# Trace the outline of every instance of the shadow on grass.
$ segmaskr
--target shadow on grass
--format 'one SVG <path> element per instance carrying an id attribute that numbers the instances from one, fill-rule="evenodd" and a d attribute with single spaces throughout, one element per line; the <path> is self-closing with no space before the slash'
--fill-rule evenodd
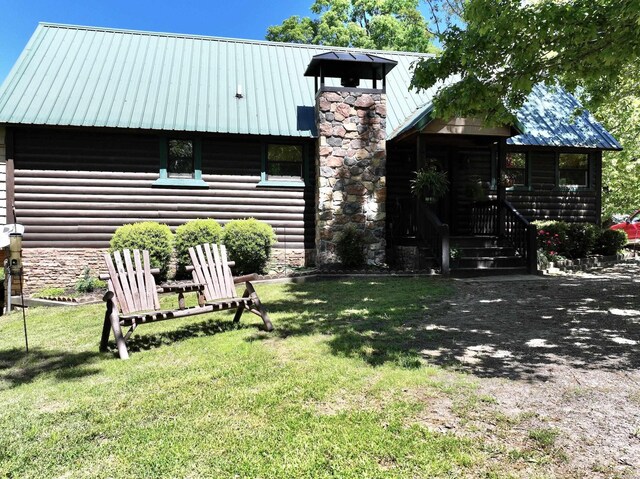
<path id="1" fill-rule="evenodd" d="M 196 337 L 211 336 L 229 331 L 248 328 L 253 328 L 254 326 L 241 323 L 233 323 L 231 314 L 227 319 L 219 319 L 202 321 L 181 326 L 179 328 L 159 333 L 151 334 L 144 333 L 144 327 L 136 329 L 136 333 L 127 341 L 129 352 L 137 352 L 159 348 Z M 117 350 L 114 341 L 109 341 L 109 348 L 115 355 Z"/>
<path id="2" fill-rule="evenodd" d="M 269 301 L 266 305 L 270 314 L 277 318 L 274 332 L 267 335 L 255 336 L 254 340 L 266 339 L 275 335 L 280 338 L 320 334 L 332 335 L 327 344 L 335 355 L 360 358 L 372 366 L 379 366 L 389 362 L 403 368 L 418 368 L 423 363 L 412 341 L 416 334 L 412 331 L 433 305 L 449 295 L 451 290 L 449 283 L 443 280 L 407 279 L 391 279 L 322 281 L 300 284 L 285 285 L 287 300 Z"/>
<path id="3" fill-rule="evenodd" d="M 480 377 L 501 377 L 532 380 L 547 380 L 556 364 L 581 369 L 634 370 L 640 366 L 640 305 L 637 295 L 638 283 L 634 282 L 632 274 L 600 279 L 561 278 L 540 281 L 482 282 L 454 285 L 443 280 L 389 281 L 331 281 L 287 285 L 287 299 L 267 303 L 268 308 L 277 318 L 274 334 L 281 338 L 320 334 L 331 335 L 327 343 L 333 354 L 360 358 L 374 367 L 388 362 L 407 368 L 418 367 L 422 362 L 464 370 Z M 449 300 L 443 289 L 446 284 L 457 289 Z M 261 335 L 252 339 L 266 339 Z"/>
<path id="4" fill-rule="evenodd" d="M 99 352 L 70 353 L 65 351 L 43 350 L 38 348 L 32 348 L 28 353 L 20 349 L 0 350 L 0 390 L 15 387 L 36 380 L 42 376 L 52 374 L 59 380 L 71 380 L 78 379 L 98 373 L 99 369 L 91 365 L 99 359 Z"/>

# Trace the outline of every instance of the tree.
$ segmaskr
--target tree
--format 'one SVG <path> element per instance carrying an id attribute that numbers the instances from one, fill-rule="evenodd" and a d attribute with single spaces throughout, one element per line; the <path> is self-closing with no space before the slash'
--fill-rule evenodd
<path id="1" fill-rule="evenodd" d="M 421 52 L 434 51 L 431 41 L 432 36 L 427 29 L 427 23 L 418 9 L 419 0 L 315 0 L 310 9 L 316 18 L 293 16 L 285 19 L 281 25 L 269 27 L 266 39 L 274 41 L 362 48 Z"/>
<path id="2" fill-rule="evenodd" d="M 444 50 L 435 60 L 422 61 L 415 71 L 413 86 L 426 89 L 434 85 L 442 85 L 434 103 L 436 114 L 442 117 L 465 116 L 480 116 L 494 123 L 511 123 L 514 119 L 512 113 L 522 105 L 535 84 L 559 85 L 579 94 L 582 100 L 592 107 L 600 105 L 615 97 L 625 80 L 624 72 L 640 60 L 640 0 L 466 0 L 460 17 L 466 26 L 453 24 L 439 36 Z M 446 79 L 459 80 L 443 86 Z"/>
<path id="3" fill-rule="evenodd" d="M 625 149 L 621 152 L 605 152 L 603 156 L 603 219 L 608 220 L 614 213 L 631 213 L 640 207 L 640 188 L 638 188 L 638 178 L 640 178 L 640 97 L 637 93 L 637 82 L 640 77 L 640 73 L 637 68 L 629 68 L 623 73 L 626 78 L 617 92 L 619 96 L 615 101 L 611 100 L 602 105 L 593 113 L 618 140 Z"/>

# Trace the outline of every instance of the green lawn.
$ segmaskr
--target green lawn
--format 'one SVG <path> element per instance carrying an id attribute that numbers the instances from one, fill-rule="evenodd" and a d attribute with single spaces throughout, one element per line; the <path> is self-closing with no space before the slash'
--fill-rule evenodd
<path id="1" fill-rule="evenodd" d="M 221 313 L 141 326 L 130 341 L 131 360 L 123 361 L 97 351 L 104 309 L 103 304 L 73 308 L 40 308 L 28 310 L 31 352 L 24 355 L 21 313 L 0 318 L 0 477 L 296 477 L 490 477 L 507 467 L 513 451 L 500 451 L 466 435 L 439 432 L 421 419 L 436 399 L 445 397 L 453 401 L 475 402 L 473 382 L 465 375 L 428 365 L 413 348 L 415 332 L 431 305 L 453 293 L 449 281 L 393 278 L 381 280 L 326 281 L 301 284 L 258 285 L 258 291 L 270 311 L 276 330 L 270 334 L 259 330 L 260 318 L 246 313 L 239 327 L 232 326 L 231 314 Z"/>

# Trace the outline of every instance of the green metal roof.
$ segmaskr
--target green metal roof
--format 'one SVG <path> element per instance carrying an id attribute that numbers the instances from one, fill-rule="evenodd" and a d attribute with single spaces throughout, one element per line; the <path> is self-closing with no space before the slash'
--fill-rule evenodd
<path id="1" fill-rule="evenodd" d="M 388 108 L 387 131 L 391 132 L 410 115 L 429 100 L 431 92 L 409 92 L 412 63 L 426 55 L 407 53 L 370 51 L 268 42 L 51 24 L 40 24 L 0 89 L 0 123 L 126 128 L 308 137 L 315 136 L 314 106 L 315 102 L 314 80 L 303 75 L 313 56 L 332 51 L 356 51 L 383 56 L 399 63 L 387 76 Z M 370 81 L 362 81 L 360 87 L 370 87 Z M 239 87 L 242 95 L 237 97 Z"/>
<path id="2" fill-rule="evenodd" d="M 315 137 L 314 106 L 315 102 L 314 79 L 304 75 L 313 57 L 331 52 L 379 56 L 398 64 L 387 76 L 387 135 L 389 139 L 419 127 L 429 120 L 435 88 L 420 92 L 409 90 L 412 74 L 412 65 L 427 54 L 351 49 L 188 35 L 134 31 L 43 23 L 39 25 L 0 90 L 0 124 L 22 124 L 102 127 L 304 137 Z M 574 118 L 578 103 L 571 95 L 561 90 L 550 91 L 537 86 L 517 116 L 524 133 L 508 140 L 512 145 L 569 146 L 620 150 L 620 145 L 587 111 Z M 339 79 L 326 78 L 326 85 L 339 86 Z M 371 88 L 371 80 L 362 80 L 359 87 Z"/>

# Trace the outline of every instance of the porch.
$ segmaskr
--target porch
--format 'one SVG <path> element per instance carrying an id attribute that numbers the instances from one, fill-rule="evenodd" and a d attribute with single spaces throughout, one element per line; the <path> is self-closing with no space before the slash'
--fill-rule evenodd
<path id="1" fill-rule="evenodd" d="M 536 272 L 536 229 L 507 199 L 505 183 L 500 181 L 505 170 L 506 146 L 505 136 L 420 134 L 390 147 L 388 154 L 387 244 L 389 261 L 397 265 L 420 269 L 433 267 L 445 274 L 462 275 L 532 273 Z M 414 172 L 425 165 L 434 165 L 446 174 L 450 184 L 448 193 L 435 204 L 428 205 L 411 194 L 410 187 Z"/>

